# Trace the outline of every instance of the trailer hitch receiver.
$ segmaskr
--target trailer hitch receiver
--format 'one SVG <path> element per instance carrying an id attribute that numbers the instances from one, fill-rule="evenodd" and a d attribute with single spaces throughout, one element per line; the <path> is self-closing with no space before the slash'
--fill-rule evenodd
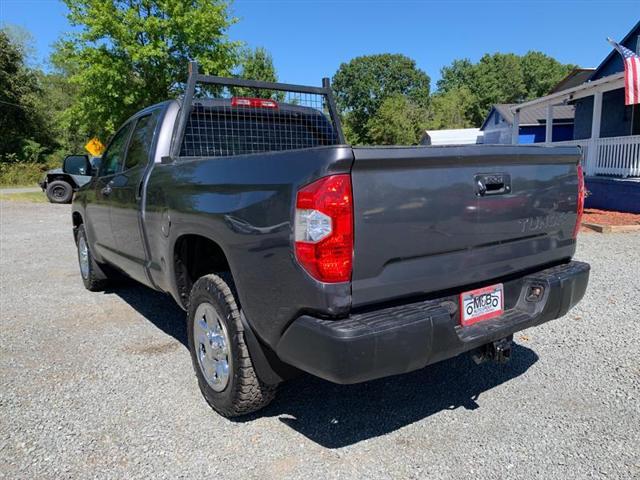
<path id="1" fill-rule="evenodd" d="M 507 363 L 511 357 L 513 335 L 509 336 L 483 346 L 477 349 L 472 356 L 473 360 L 478 364 L 491 360 L 499 364 Z"/>

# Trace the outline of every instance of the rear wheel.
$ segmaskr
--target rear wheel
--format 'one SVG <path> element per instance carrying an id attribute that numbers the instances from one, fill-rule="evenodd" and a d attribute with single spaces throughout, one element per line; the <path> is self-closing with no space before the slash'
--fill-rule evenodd
<path id="1" fill-rule="evenodd" d="M 194 369 L 203 395 L 212 408 L 224 416 L 233 417 L 251 413 L 263 408 L 272 401 L 275 395 L 275 387 L 264 384 L 256 375 L 246 344 L 238 306 L 230 285 L 231 279 L 224 280 L 219 276 L 211 274 L 202 277 L 194 284 L 190 295 L 188 314 L 188 340 Z"/>
<path id="2" fill-rule="evenodd" d="M 84 225 L 80 225 L 77 230 L 77 248 L 80 271 L 84 286 L 91 291 L 99 291 L 104 290 L 108 282 L 108 277 L 98 263 L 94 260 L 90 250 L 84 227 Z"/>
<path id="3" fill-rule="evenodd" d="M 62 180 L 57 180 L 48 184 L 46 191 L 47 196 L 50 202 L 53 203 L 63 204 L 70 203 L 72 198 L 73 193 L 73 189 L 71 185 L 67 182 Z"/>

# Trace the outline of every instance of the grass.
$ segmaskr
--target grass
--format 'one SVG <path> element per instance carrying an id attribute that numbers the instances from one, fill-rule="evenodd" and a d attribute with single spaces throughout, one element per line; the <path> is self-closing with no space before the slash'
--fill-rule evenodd
<path id="1" fill-rule="evenodd" d="M 4 187 L 37 186 L 37 182 L 41 180 L 45 172 L 53 168 L 58 168 L 61 164 L 60 159 L 52 157 L 43 162 L 38 163 L 30 162 L 15 162 L 9 163 L 0 161 L 0 187 Z"/>
<path id="2" fill-rule="evenodd" d="M 44 203 L 49 202 L 44 192 L 39 191 L 37 192 L 32 192 L 10 193 L 0 193 L 0 201 L 12 201 L 23 202 L 40 203 Z"/>

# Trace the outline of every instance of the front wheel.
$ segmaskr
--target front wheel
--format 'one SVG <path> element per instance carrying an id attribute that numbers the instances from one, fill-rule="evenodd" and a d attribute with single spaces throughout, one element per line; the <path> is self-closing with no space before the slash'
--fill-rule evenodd
<path id="1" fill-rule="evenodd" d="M 48 198 L 51 203 L 64 204 L 70 203 L 72 199 L 73 193 L 73 189 L 71 185 L 67 182 L 62 180 L 57 180 L 48 184 L 46 192 Z"/>
<path id="2" fill-rule="evenodd" d="M 99 291 L 104 290 L 107 284 L 108 277 L 98 263 L 94 260 L 90 250 L 84 226 L 83 224 L 78 227 L 76 239 L 80 271 L 83 283 L 86 289 L 90 291 Z"/>
<path id="3" fill-rule="evenodd" d="M 264 384 L 257 376 L 252 363 L 244 337 L 244 331 L 235 297 L 230 287 L 231 280 L 226 281 L 213 273 L 202 277 L 194 284 L 190 295 L 188 315 L 188 342 L 194 368 L 202 394 L 213 409 L 226 417 L 233 417 L 252 413 L 264 407 L 272 401 L 275 395 L 275 387 Z"/>

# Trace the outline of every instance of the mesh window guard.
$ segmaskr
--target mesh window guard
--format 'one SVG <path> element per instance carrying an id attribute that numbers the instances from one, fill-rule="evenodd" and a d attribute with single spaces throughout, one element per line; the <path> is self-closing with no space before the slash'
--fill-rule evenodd
<path id="1" fill-rule="evenodd" d="M 186 157 L 197 156 L 228 156 L 299 149 L 344 143 L 332 96 L 327 80 L 323 81 L 323 87 L 310 87 L 207 76 L 197 74 L 197 65 L 191 64 L 189 80 L 182 105 L 190 105 L 189 109 L 182 109 L 177 132 L 181 141 L 174 147 L 174 155 Z"/>

